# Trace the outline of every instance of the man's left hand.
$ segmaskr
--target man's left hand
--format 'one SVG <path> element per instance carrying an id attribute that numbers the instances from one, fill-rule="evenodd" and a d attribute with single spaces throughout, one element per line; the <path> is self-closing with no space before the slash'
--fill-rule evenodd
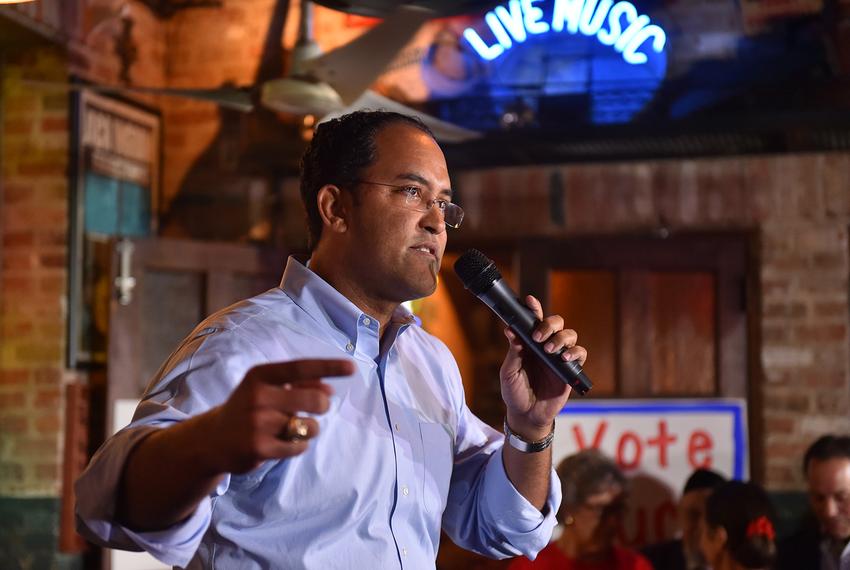
<path id="1" fill-rule="evenodd" d="M 572 389 L 561 380 L 531 352 L 525 348 L 521 340 L 507 327 L 504 333 L 509 341 L 509 349 L 500 371 L 501 393 L 507 408 L 507 421 L 512 431 L 528 441 L 537 441 L 549 434 L 554 419 L 564 406 Z M 577 344 L 577 333 L 571 329 L 564 329 L 564 319 L 558 315 L 552 315 L 544 318 L 541 303 L 529 294 L 524 301 L 540 322 L 532 334 L 533 339 L 542 344 L 547 353 L 556 353 L 566 346 L 561 356 L 565 361 L 576 361 L 582 366 L 587 358 L 587 351 Z"/>

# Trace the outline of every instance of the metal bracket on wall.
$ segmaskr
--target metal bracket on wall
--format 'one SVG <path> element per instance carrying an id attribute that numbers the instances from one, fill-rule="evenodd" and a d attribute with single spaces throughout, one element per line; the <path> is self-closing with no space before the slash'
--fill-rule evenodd
<path id="1" fill-rule="evenodd" d="M 118 294 L 118 303 L 125 306 L 132 302 L 132 293 L 136 285 L 136 279 L 131 275 L 132 261 L 132 256 L 134 249 L 134 244 L 129 239 L 123 239 L 116 244 L 116 249 L 119 256 L 119 274 L 115 280 L 115 284 Z"/>

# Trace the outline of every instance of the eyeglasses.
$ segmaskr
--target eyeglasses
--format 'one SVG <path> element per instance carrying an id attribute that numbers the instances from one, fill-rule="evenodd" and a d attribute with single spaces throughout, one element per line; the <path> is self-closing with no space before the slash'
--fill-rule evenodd
<path id="1" fill-rule="evenodd" d="M 404 205 L 409 208 L 422 212 L 428 212 L 435 204 L 443 218 L 444 222 L 447 226 L 455 229 L 459 227 L 464 217 L 464 212 L 461 207 L 447 200 L 439 198 L 435 198 L 429 200 L 424 197 L 423 188 L 414 184 L 396 185 L 369 181 L 355 180 L 355 184 L 364 184 L 373 185 L 391 188 L 394 194 L 404 199 Z"/>

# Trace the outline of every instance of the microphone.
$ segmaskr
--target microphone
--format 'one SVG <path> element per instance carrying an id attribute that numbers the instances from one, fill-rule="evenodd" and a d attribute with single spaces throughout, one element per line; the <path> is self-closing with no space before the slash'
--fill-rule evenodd
<path id="1" fill-rule="evenodd" d="M 483 301 L 524 343 L 557 377 L 570 386 L 581 395 L 585 395 L 592 387 L 592 383 L 577 362 L 563 360 L 561 354 L 565 348 L 555 353 L 548 353 L 543 349 L 543 344 L 533 340 L 531 335 L 540 322 L 531 310 L 522 303 L 503 279 L 495 263 L 478 250 L 470 248 L 454 263 L 454 269 L 466 289 Z"/>

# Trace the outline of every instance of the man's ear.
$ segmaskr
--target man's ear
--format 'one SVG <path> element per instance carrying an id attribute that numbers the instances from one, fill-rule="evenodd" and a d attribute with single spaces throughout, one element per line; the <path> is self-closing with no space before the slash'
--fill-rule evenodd
<path id="1" fill-rule="evenodd" d="M 325 230 L 327 230 L 338 233 L 344 233 L 348 227 L 348 218 L 350 210 L 350 197 L 345 194 L 340 188 L 334 185 L 329 184 L 320 188 L 317 195 L 317 202 L 319 215 L 322 219 Z"/>

